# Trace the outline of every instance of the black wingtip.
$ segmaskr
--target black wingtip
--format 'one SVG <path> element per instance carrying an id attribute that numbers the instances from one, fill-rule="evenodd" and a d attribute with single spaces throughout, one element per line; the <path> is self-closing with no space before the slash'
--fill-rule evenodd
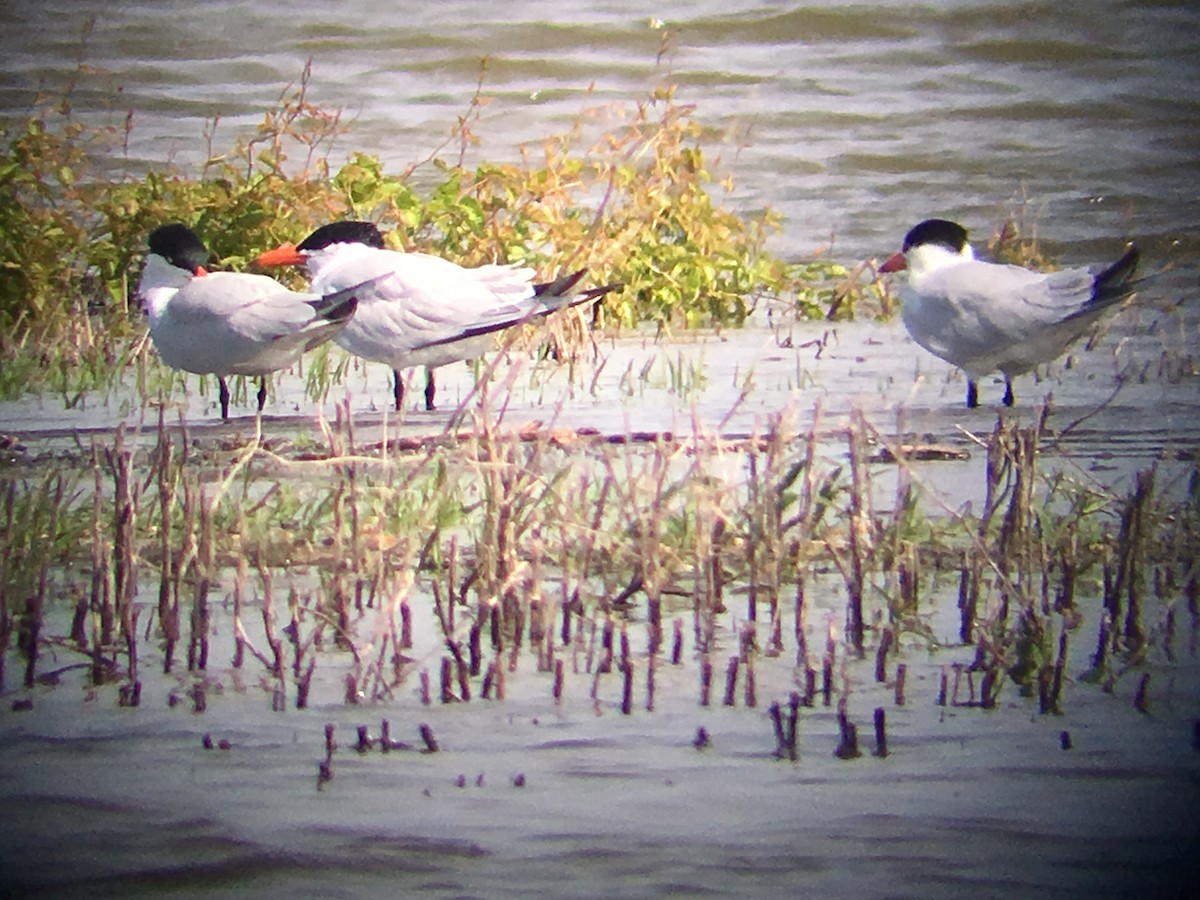
<path id="1" fill-rule="evenodd" d="M 330 318 L 331 321 L 337 322 L 350 319 L 356 311 L 359 303 L 358 297 L 352 295 Z"/>
<path id="2" fill-rule="evenodd" d="M 332 323 L 337 323 L 350 319 L 356 311 L 359 302 L 357 294 L 362 289 L 369 286 L 383 279 L 378 277 L 307 301 L 318 316 Z"/>
<path id="3" fill-rule="evenodd" d="M 337 323 L 349 320 L 357 310 L 358 302 L 357 296 L 340 292 L 337 294 L 328 296 L 319 300 L 309 301 L 318 315 L 329 323 Z"/>
<path id="4" fill-rule="evenodd" d="M 545 307 L 540 314 L 546 314 L 561 309 L 569 309 L 596 300 L 610 292 L 624 287 L 623 283 L 615 282 L 602 286 L 588 288 L 573 296 L 568 296 L 588 272 L 584 268 L 551 281 L 534 285 L 534 295 L 548 301 L 559 297 L 564 301 L 560 303 L 545 302 Z"/>
<path id="5" fill-rule="evenodd" d="M 1134 244 L 1130 244 L 1125 253 L 1114 263 L 1094 278 L 1094 299 L 1098 299 L 1121 295 L 1127 291 L 1135 270 L 1140 260 L 1140 251 Z"/>
<path id="6" fill-rule="evenodd" d="M 618 282 L 614 282 L 601 286 L 589 288 L 582 292 L 580 302 L 584 302 L 598 299 L 608 293 L 620 290 L 625 287 L 624 283 Z"/>
<path id="7" fill-rule="evenodd" d="M 572 290 L 587 273 L 587 269 L 582 269 L 548 282 L 533 284 L 534 297 L 560 297 Z"/>
<path id="8" fill-rule="evenodd" d="M 599 287 L 590 288 L 571 296 L 563 296 L 586 274 L 586 270 L 581 270 L 550 282 L 534 285 L 535 297 L 544 298 L 543 303 L 530 309 L 522 315 L 506 319 L 500 319 L 465 329 L 451 336 L 419 345 L 412 349 L 419 350 L 455 343 L 467 339 L 501 331 L 542 318 L 559 311 L 572 308 L 598 299 L 606 293 L 624 286 L 620 283 L 612 283 Z"/>

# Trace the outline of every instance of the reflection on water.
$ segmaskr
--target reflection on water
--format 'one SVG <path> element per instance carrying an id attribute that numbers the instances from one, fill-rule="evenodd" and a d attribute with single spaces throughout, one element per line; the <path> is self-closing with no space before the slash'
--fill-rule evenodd
<path id="1" fill-rule="evenodd" d="M 423 707 L 409 678 L 391 702 L 353 707 L 339 701 L 350 653 L 330 647 L 322 652 L 310 709 L 272 713 L 258 662 L 236 671 L 228 665 L 229 611 L 216 607 L 206 712 L 165 700 L 182 689 L 178 677 L 160 675 L 160 654 L 144 647 L 142 706 L 118 710 L 112 686 L 90 693 L 81 674 L 36 692 L 32 712 L 0 712 L 0 895 L 96 896 L 151 889 L 179 896 L 352 896 L 422 892 L 440 896 L 659 896 L 667 894 L 959 897 L 967 889 L 1002 898 L 1050 890 L 1061 896 L 1172 896 L 1195 870 L 1193 812 L 1200 799 L 1200 765 L 1188 742 L 1198 684 L 1194 657 L 1150 668 L 1156 683 L 1151 717 L 1134 710 L 1128 678 L 1110 695 L 1093 685 L 1070 684 L 1065 716 L 1039 716 L 1010 690 L 998 710 L 934 705 L 939 671 L 950 659 L 969 663 L 974 648 L 908 652 L 908 701 L 895 706 L 892 685 L 873 683 L 870 660 L 848 666 L 848 714 L 860 723 L 863 758 L 835 760 L 837 717 L 832 708 L 803 709 L 798 763 L 775 760 L 766 703 L 796 689 L 791 659 L 761 657 L 756 665 L 761 706 L 698 706 L 696 659 L 657 669 L 656 709 L 621 716 L 619 677 L 601 679 L 568 669 L 561 705 L 551 697 L 551 674 L 537 671 L 531 655 L 508 675 L 506 700 Z M 382 717 L 390 720 L 392 737 L 416 743 L 419 722 L 432 726 L 442 750 L 355 753 L 356 727 L 378 734 Z M 887 710 L 890 756 L 872 757 L 869 719 L 875 706 Z M 316 789 L 326 724 L 336 728 L 331 781 Z M 420 659 L 439 642 L 425 611 L 413 655 Z M 840 603 L 840 595 L 816 585 L 817 619 Z M 698 724 L 712 736 L 703 752 L 691 745 Z M 1089 650 L 1079 640 L 1070 669 L 1080 671 Z M 229 750 L 203 749 L 202 734 L 228 742 Z M 633 620 L 630 636 L 641 647 L 644 623 Z M 938 607 L 953 609 L 953 588 L 939 595 Z M 1062 729 L 1075 736 L 1072 751 L 1061 750 Z M 637 696 L 646 688 L 638 656 Z"/>
<path id="2" fill-rule="evenodd" d="M 950 646 L 931 653 L 920 637 L 905 650 L 909 701 L 896 707 L 891 684 L 874 683 L 871 659 L 846 665 L 844 691 L 866 755 L 846 763 L 834 758 L 838 718 L 831 707 L 804 711 L 798 764 L 775 760 L 767 706 L 800 686 L 792 652 L 755 661 L 758 707 L 701 707 L 691 637 L 682 664 L 657 667 L 655 710 L 644 710 L 645 655 L 636 653 L 638 708 L 622 716 L 620 677 L 596 678 L 566 650 L 564 702 L 558 705 L 530 650 L 506 677 L 506 699 L 424 707 L 412 673 L 388 701 L 349 707 L 343 700 L 352 655 L 331 643 L 319 655 L 310 708 L 271 712 L 271 686 L 259 661 L 231 668 L 230 572 L 212 589 L 213 615 L 206 712 L 193 714 L 185 673 L 162 676 L 161 651 L 149 630 L 140 650 L 141 707 L 118 709 L 115 684 L 92 690 L 78 669 L 33 690 L 31 712 L 0 708 L 0 893 L 39 890 L 55 896 L 124 894 L 146 885 L 187 897 L 230 891 L 245 896 L 429 893 L 447 896 L 567 896 L 683 894 L 960 897 L 966 889 L 1011 898 L 1047 890 L 1078 897 L 1160 894 L 1175 888 L 1200 858 L 1187 849 L 1200 791 L 1200 760 L 1190 744 L 1199 685 L 1193 622 L 1180 610 L 1175 662 L 1152 659 L 1152 716 L 1133 708 L 1134 675 L 1118 680 L 1114 693 L 1070 680 L 1064 716 L 1041 716 L 1007 684 L 997 711 L 933 704 L 943 667 L 971 663 L 974 647 Z M 612 430 L 725 426 L 731 433 L 760 431 L 769 416 L 792 407 L 796 428 L 812 427 L 818 402 L 831 437 L 819 447 L 823 466 L 844 463 L 846 413 L 857 405 L 883 433 L 897 421 L 920 436 L 970 449 L 970 460 L 913 465 L 910 476 L 949 510 L 980 498 L 984 455 L 969 437 L 991 429 L 996 410 L 962 408 L 962 384 L 940 363 L 916 375 L 898 324 L 853 323 L 832 330 L 823 353 L 778 347 L 762 328 L 665 347 L 628 339 L 603 347 L 611 358 L 594 389 L 557 408 L 563 369 L 542 373 L 552 384 L 519 378 L 506 405 L 506 428 L 533 417 Z M 1032 422 L 1035 393 L 1052 390 L 1058 399 L 1042 451 L 1042 470 L 1101 485 L 1157 462 L 1160 484 L 1182 491 L 1200 435 L 1187 403 L 1195 387 L 1158 378 L 1131 379 L 1107 405 L 1117 374 L 1161 339 L 1109 341 L 1043 385 L 1026 385 L 1013 416 Z M 921 616 L 938 640 L 955 641 L 957 573 L 932 574 Z M 435 667 L 444 650 L 423 575 L 413 598 L 415 668 Z M 386 717 L 392 737 L 420 747 L 419 725 L 431 725 L 442 751 L 354 752 L 357 727 L 378 735 Z M 85 451 L 43 409 L 20 429 L 32 450 Z M 224 425 L 192 407 L 188 433 L 197 453 L 251 428 L 248 418 Z M 844 611 L 844 585 L 810 582 L 810 631 Z M 1088 668 L 1100 605 L 1094 595 L 1070 644 L 1072 677 Z M 682 355 L 707 362 L 704 388 L 678 396 L 663 372 Z M 718 664 L 735 651 L 744 598 L 739 594 L 720 625 Z M 360 450 L 381 435 L 383 415 L 359 401 L 354 424 Z M 870 721 L 876 707 L 886 709 L 891 756 L 870 757 Z M 318 791 L 317 774 L 327 724 L 337 727 L 332 780 Z M 281 439 L 313 426 L 309 413 L 267 421 L 268 438 Z M 876 467 L 877 510 L 895 503 L 895 467 Z M 451 415 L 449 410 L 411 416 L 406 434 L 437 433 Z M 281 572 L 274 590 L 310 592 L 315 571 Z M 705 472 L 714 479 L 744 474 L 745 459 L 733 451 Z M 445 394 L 464 396 L 471 383 L 465 367 L 446 367 Z M 152 627 L 156 585 L 142 585 L 142 621 Z M 629 619 L 632 646 L 646 647 L 640 604 Z M 265 648 L 255 608 L 248 616 L 251 643 Z M 622 386 L 621 371 L 648 371 L 646 382 Z M 43 668 L 56 669 L 79 658 L 63 650 Z M 703 752 L 692 746 L 701 725 L 712 738 Z M 381 366 L 375 396 L 391 397 Z M 285 384 L 300 399 L 303 380 L 293 375 Z M 1074 750 L 1061 750 L 1060 731 L 1073 734 Z M 230 748 L 205 750 L 204 734 Z M 20 666 L 10 651 L 10 684 Z M 67 633 L 60 620 L 46 634 Z"/>

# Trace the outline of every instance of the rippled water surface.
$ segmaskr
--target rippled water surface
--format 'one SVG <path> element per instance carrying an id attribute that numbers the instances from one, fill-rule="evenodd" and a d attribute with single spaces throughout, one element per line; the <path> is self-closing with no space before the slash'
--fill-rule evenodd
<path id="1" fill-rule="evenodd" d="M 1073 684 L 1065 717 L 1039 717 L 1010 690 L 1003 709 L 937 708 L 931 700 L 940 671 L 974 651 L 907 649 L 911 702 L 898 708 L 864 665 L 852 670 L 853 712 L 865 737 L 872 706 L 888 707 L 893 755 L 844 763 L 833 758 L 837 717 L 823 708 L 805 717 L 800 764 L 776 761 L 764 701 L 783 697 L 796 685 L 786 658 L 762 663 L 759 709 L 697 707 L 695 662 L 660 672 L 656 710 L 621 717 L 615 676 L 591 700 L 586 673 L 568 679 L 565 703 L 552 703 L 546 676 L 523 662 L 504 702 L 421 707 L 409 683 L 390 705 L 346 707 L 336 651 L 310 710 L 274 713 L 255 673 L 213 664 L 207 713 L 194 715 L 177 676 L 156 677 L 149 650 L 141 708 L 117 709 L 110 687 L 91 692 L 77 670 L 35 690 L 29 713 L 0 705 L 0 893 L 90 896 L 156 890 L 180 895 L 343 896 L 416 892 L 447 896 L 707 895 L 866 897 L 1176 896 L 1196 871 L 1200 764 L 1192 743 L 1200 676 L 1182 612 L 1175 665 L 1154 661 L 1151 716 L 1134 710 L 1128 678 L 1112 694 Z M 962 220 L 980 236 L 1020 208 L 1064 263 L 1107 258 L 1136 237 L 1152 267 L 1172 267 L 1093 349 L 1018 383 L 1018 414 L 1030 422 L 1043 395 L 1056 398 L 1046 464 L 1077 478 L 1115 484 L 1148 464 L 1181 490 L 1200 439 L 1195 351 L 1200 185 L 1200 10 L 1188 3 L 833 3 L 796 7 L 699 0 L 656 7 L 585 3 L 119 2 L 7 0 L 0 8 L 0 115 L 17 116 L 86 63 L 72 97 L 77 114 L 120 122 L 134 110 L 130 156 L 141 167 L 201 161 L 205 121 L 220 115 L 217 147 L 254 123 L 312 58 L 311 98 L 356 120 L 335 152 L 375 152 L 396 170 L 431 153 L 467 108 L 488 57 L 476 160 L 516 158 L 521 144 L 567 128 L 587 106 L 630 106 L 671 73 L 737 185 L 726 201 L 746 211 L 770 204 L 786 216 L 775 249 L 797 260 L 822 248 L 848 262 L 894 250 L 910 224 L 935 213 Z M 986 409 L 962 410 L 962 378 L 911 345 L 897 322 L 746 330 L 662 346 L 633 336 L 605 342 L 581 375 L 522 371 L 508 416 L 607 431 L 708 428 L 749 435 L 786 409 L 800 428 L 839 424 L 858 406 L 881 431 L 898 426 L 972 452 L 972 459 L 915 469 L 948 510 L 980 500 L 982 457 L 971 436 L 991 430 L 997 384 L 984 385 Z M 33 453 L 66 453 L 131 416 L 124 397 L 94 397 L 67 411 L 58 398 L 32 398 L 0 408 L 0 431 L 24 437 Z M 354 754 L 354 726 L 387 718 L 406 741 L 427 721 L 444 745 L 441 753 Z M 388 390 L 382 370 L 348 380 L 361 440 L 379 437 Z M 282 377 L 267 430 L 290 434 L 312 428 L 299 377 Z M 444 412 L 410 417 L 407 433 L 439 432 L 472 383 L 465 366 L 443 369 Z M 193 394 L 188 419 L 201 444 L 250 433 L 247 419 L 222 426 Z M 315 790 L 325 724 L 336 724 L 340 744 L 333 783 Z M 934 632 L 953 641 L 951 590 L 929 612 Z M 1072 673 L 1086 668 L 1091 625 L 1072 642 Z M 841 615 L 841 592 L 813 592 L 821 615 Z M 432 621 L 424 621 L 421 660 L 441 654 Z M 714 738 L 703 753 L 690 743 L 702 723 Z M 231 750 L 203 750 L 202 733 L 230 741 Z M 704 377 L 690 386 L 672 382 L 695 365 Z M 215 624 L 228 647 L 229 620 Z"/>
<path id="2" fill-rule="evenodd" d="M 253 124 L 311 57 L 314 100 L 357 119 L 340 149 L 375 152 L 397 169 L 430 153 L 467 108 L 484 56 L 489 60 L 484 90 L 492 99 L 478 128 L 477 158 L 510 158 L 521 144 L 566 128 L 586 105 L 633 103 L 670 71 L 740 185 L 732 200 L 746 209 L 769 203 L 788 217 L 779 249 L 796 257 L 836 239 L 835 254 L 852 258 L 891 249 L 909 225 L 934 213 L 956 218 L 983 234 L 1026 199 L 1051 244 L 1097 244 L 1107 253 L 1132 236 L 1168 255 L 1175 240 L 1194 255 L 1200 218 L 1200 12 L 1188 3 L 835 3 L 795 7 L 698 1 L 650 8 L 618 2 L 378 4 L 294 2 L 118 3 L 9 1 L 0 12 L 0 110 L 20 112 L 40 87 L 54 87 L 79 59 L 104 75 L 83 80 L 74 96 L 76 110 L 135 110 L 133 155 L 150 161 L 199 159 L 204 120 L 220 114 L 224 133 Z M 89 14 L 96 24 L 83 49 L 80 34 Z M 1075 247 L 1067 255 L 1086 260 L 1090 247 Z M 661 64 L 656 64 L 664 33 L 671 35 Z"/>

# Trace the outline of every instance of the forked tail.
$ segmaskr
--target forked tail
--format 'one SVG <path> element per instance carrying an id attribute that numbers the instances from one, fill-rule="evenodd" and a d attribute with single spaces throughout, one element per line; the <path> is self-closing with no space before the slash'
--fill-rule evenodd
<path id="1" fill-rule="evenodd" d="M 571 308 L 598 299 L 607 293 L 623 286 L 619 283 L 612 283 L 603 286 L 590 288 L 573 295 L 569 293 L 587 273 L 582 269 L 549 282 L 534 284 L 534 295 L 542 303 L 535 311 L 534 316 L 542 316 L 561 309 Z"/>
<path id="2" fill-rule="evenodd" d="M 619 282 L 587 289 L 576 294 L 569 293 L 586 274 L 586 270 L 581 270 L 548 282 L 533 285 L 536 304 L 519 313 L 507 312 L 491 318 L 484 319 L 452 335 L 417 346 L 413 350 L 421 350 L 484 335 L 543 318 L 561 309 L 568 309 L 597 299 L 605 294 L 622 286 Z"/>
<path id="3" fill-rule="evenodd" d="M 582 269 L 548 282 L 533 284 L 534 297 L 545 298 L 563 297 L 570 292 L 586 274 L 586 269 Z"/>

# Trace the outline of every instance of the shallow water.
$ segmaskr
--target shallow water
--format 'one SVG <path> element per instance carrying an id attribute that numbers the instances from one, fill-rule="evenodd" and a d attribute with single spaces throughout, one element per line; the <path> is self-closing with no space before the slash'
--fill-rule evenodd
<path id="1" fill-rule="evenodd" d="M 1007 685 L 998 710 L 933 705 L 940 674 L 954 663 L 970 663 L 975 649 L 954 646 L 956 599 L 943 588 L 922 601 L 933 633 L 950 646 L 936 653 L 916 639 L 896 659 L 908 666 L 908 703 L 895 707 L 892 686 L 874 684 L 871 659 L 846 665 L 837 687 L 859 729 L 863 758 L 836 760 L 837 716 L 824 706 L 802 713 L 800 762 L 777 761 L 767 706 L 797 688 L 793 651 L 756 661 L 758 706 L 717 706 L 743 609 L 738 597 L 722 620 L 712 707 L 698 705 L 698 664 L 689 649 L 679 668 L 659 661 L 654 712 L 645 712 L 645 640 L 634 615 L 635 711 L 621 715 L 619 675 L 601 678 L 596 701 L 580 653 L 563 649 L 568 674 L 561 706 L 528 654 L 506 678 L 506 700 L 422 707 L 414 670 L 436 671 L 441 649 L 424 587 L 414 592 L 415 667 L 392 699 L 354 707 L 343 700 L 348 653 L 322 651 L 310 709 L 274 712 L 259 663 L 231 669 L 229 612 L 217 602 L 205 713 L 192 713 L 189 675 L 160 676 L 153 641 L 143 641 L 141 707 L 118 709 L 115 685 L 90 690 L 80 670 L 66 671 L 59 685 L 8 691 L 0 717 L 0 891 L 65 896 L 136 893 L 347 896 L 419 892 L 437 896 L 662 895 L 961 897 L 965 890 L 1005 898 L 1050 891 L 1065 897 L 1175 896 L 1196 873 L 1200 759 L 1191 744 L 1200 687 L 1195 626 L 1180 609 L 1174 663 L 1152 654 L 1151 715 L 1134 710 L 1135 670 L 1106 695 L 1096 685 L 1068 682 L 1064 716 L 1042 716 Z M 856 323 L 831 329 L 797 326 L 787 347 L 780 332 L 754 328 L 663 344 L 629 337 L 603 343 L 599 362 L 565 368 L 540 366 L 516 352 L 493 375 L 510 389 L 501 425 L 599 429 L 604 435 L 671 429 L 686 439 L 761 433 L 781 414 L 799 430 L 821 429 L 820 453 L 834 464 L 846 460 L 844 429 L 854 407 L 888 440 L 897 430 L 968 452 L 968 459 L 906 466 L 936 515 L 981 502 L 984 454 L 971 437 L 991 432 L 997 410 L 962 408 L 963 380 L 945 365 L 919 361 L 900 327 Z M 1183 491 L 1199 445 L 1195 376 L 1169 377 L 1157 368 L 1173 326 L 1169 312 L 1142 328 L 1137 310 L 1120 317 L 1096 348 L 1017 384 L 1019 406 L 1008 414 L 1030 423 L 1047 393 L 1054 399 L 1040 467 L 1124 491 L 1132 473 L 1154 464 L 1167 491 Z M 83 458 L 94 436 L 104 445 L 119 420 L 134 426 L 126 442 L 154 443 L 154 412 L 126 413 L 126 395 L 67 412 L 51 398 L 0 407 L 1 430 L 22 436 L 22 465 L 35 474 L 54 460 Z M 360 448 L 384 438 L 440 435 L 473 383 L 466 365 L 440 369 L 444 410 L 408 412 L 399 424 L 382 407 L 392 395 L 382 366 L 354 375 L 345 387 Z M 263 433 L 275 441 L 317 431 L 299 376 L 282 376 Z M 191 440 L 201 448 L 252 435 L 251 416 L 222 424 L 193 386 L 183 403 Z M 420 747 L 419 723 L 433 727 L 441 752 L 354 753 L 355 728 L 387 718 L 395 737 Z M 810 586 L 809 643 L 843 615 L 844 586 Z M 1097 622 L 1094 602 L 1072 638 L 1071 679 L 1087 668 Z M 338 729 L 333 781 L 316 790 L 326 723 Z M 886 708 L 891 756 L 871 757 L 873 708 Z M 880 508 L 890 508 L 897 468 L 873 466 Z M 43 672 L 79 659 L 62 649 L 42 661 Z M 697 360 L 697 382 L 679 383 L 680 360 Z M 231 743 L 230 750 L 203 750 L 203 734 Z M 700 752 L 690 744 L 702 725 L 713 745 Z M 11 711 L 12 699 L 33 699 L 32 712 Z M 9 656 L 10 685 L 20 676 L 16 652 Z M 283 580 L 310 584 L 313 575 L 298 571 Z M 157 587 L 145 585 L 140 602 L 152 605 Z M 1073 750 L 1059 748 L 1063 729 L 1072 734 Z M 214 596 L 231 590 L 228 574 Z"/>
<path id="2" fill-rule="evenodd" d="M 967 410 L 963 373 L 915 346 L 899 322 L 798 323 L 688 334 L 660 341 L 651 335 L 602 336 L 571 365 L 536 360 L 521 350 L 491 355 L 489 410 L 503 428 L 581 429 L 606 435 L 672 434 L 678 437 L 743 438 L 777 428 L 806 435 L 816 429 L 830 457 L 845 456 L 844 431 L 857 410 L 885 441 L 941 445 L 966 453 L 966 460 L 912 465 L 913 474 L 931 473 L 927 487 L 951 510 L 980 499 L 985 455 L 980 445 L 1001 417 L 1029 425 L 1049 404 L 1048 434 L 1042 439 L 1046 464 L 1116 490 L 1126 490 L 1133 472 L 1155 465 L 1163 472 L 1160 483 L 1182 487 L 1200 446 L 1200 368 L 1192 343 L 1200 315 L 1193 303 L 1172 308 L 1146 300 L 1115 314 L 1090 347 L 1080 343 L 1059 361 L 1015 380 L 1016 407 L 1002 410 L 1002 379 L 981 383 L 981 407 Z M 356 364 L 320 407 L 307 398 L 302 373 L 278 373 L 265 414 L 264 435 L 289 440 L 303 435 L 323 444 L 317 413 L 332 421 L 339 403 L 350 409 L 359 446 L 395 439 L 436 439 L 472 424 L 486 365 L 457 364 L 437 369 L 439 409 L 431 413 L 412 405 L 399 417 L 391 410 L 391 373 L 384 365 Z M 93 437 L 105 443 L 120 423 L 154 441 L 158 409 L 144 404 L 131 383 L 108 395 L 94 394 L 68 410 L 60 397 L 46 395 L 0 404 L 0 431 L 22 441 L 17 457 L 31 464 L 84 454 Z M 213 442 L 248 439 L 255 431 L 251 397 L 232 408 L 233 420 L 222 424 L 216 411 L 215 388 L 193 377 L 167 397 L 169 425 L 183 415 L 192 438 Z M 425 376 L 416 368 L 407 373 L 410 384 Z"/>
<path id="3" fill-rule="evenodd" d="M 230 669 L 221 637 L 207 676 L 207 711 L 195 715 L 182 678 L 156 676 L 157 653 L 144 656 L 142 706 L 117 710 L 110 688 L 87 690 L 78 671 L 31 692 L 33 711 L 0 715 L 0 797 L 0 887 L 9 895 L 86 896 L 135 893 L 340 896 L 421 891 L 436 896 L 527 896 L 532 889 L 560 896 L 685 894 L 957 897 L 966 889 L 1001 898 L 1050 890 L 1064 897 L 1176 896 L 1196 870 L 1195 804 L 1200 798 L 1200 762 L 1190 745 L 1199 680 L 1193 626 L 1190 656 L 1179 639 L 1177 664 L 1152 663 L 1151 715 L 1133 709 L 1133 679 L 1121 679 L 1111 695 L 1092 685 L 1068 684 L 1064 716 L 1042 716 L 1008 690 L 998 710 L 933 705 L 941 671 L 974 655 L 970 647 L 929 654 L 914 643 L 900 656 L 909 668 L 905 706 L 895 705 L 893 686 L 873 683 L 870 660 L 839 667 L 864 755 L 856 760 L 836 760 L 837 718 L 830 707 L 802 710 L 799 763 L 776 760 L 766 705 L 795 689 L 792 660 L 760 658 L 756 666 L 758 707 L 748 708 L 740 682 L 735 706 L 698 706 L 696 662 L 656 667 L 655 711 L 645 711 L 644 657 L 635 653 L 635 709 L 621 716 L 619 675 L 600 678 L 595 701 L 579 653 L 568 649 L 563 703 L 553 702 L 550 678 L 527 659 L 507 676 L 505 700 L 422 707 L 411 676 L 389 702 L 350 708 L 340 698 L 348 653 L 323 651 L 310 709 L 273 713 L 258 663 Z M 376 736 L 385 717 L 394 737 L 419 747 L 418 723 L 431 726 L 441 750 L 353 751 L 357 725 Z M 416 602 L 418 665 L 432 664 L 440 652 L 426 605 Z M 326 723 L 337 726 L 332 782 L 316 789 Z M 886 709 L 889 756 L 872 757 L 871 711 Z M 1073 672 L 1083 667 L 1091 638 L 1086 627 L 1073 636 Z M 812 618 L 838 614 L 838 591 L 822 591 Z M 214 634 L 229 634 L 228 613 L 217 610 Z M 691 746 L 700 725 L 712 738 L 704 751 Z M 730 629 L 718 638 L 733 653 L 737 638 Z M 205 750 L 203 734 L 232 746 Z M 629 630 L 636 647 L 645 639 L 636 620 Z M 1062 730 L 1073 738 L 1070 751 L 1060 748 Z M 942 596 L 933 606 L 948 610 L 954 598 Z"/>

